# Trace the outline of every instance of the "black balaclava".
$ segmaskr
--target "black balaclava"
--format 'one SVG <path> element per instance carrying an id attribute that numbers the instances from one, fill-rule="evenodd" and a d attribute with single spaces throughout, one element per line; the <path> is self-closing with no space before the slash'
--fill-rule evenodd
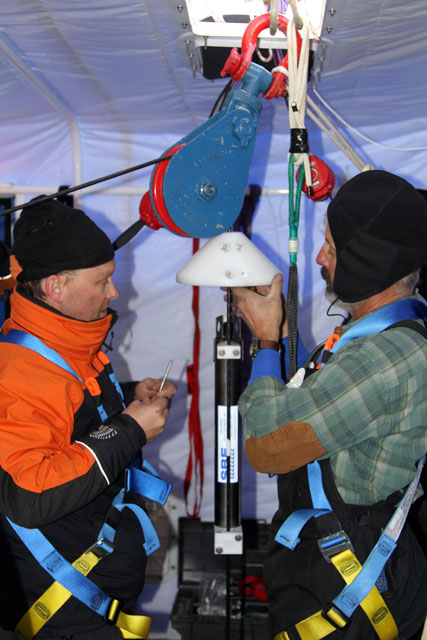
<path id="1" fill-rule="evenodd" d="M 65 270 L 73 270 L 98 266 L 110 261 L 115 257 L 112 245 L 106 234 L 81 210 L 70 207 L 56 200 L 38 202 L 38 198 L 34 198 L 33 205 L 24 209 L 16 223 L 13 230 L 14 239 L 12 251 L 22 269 L 18 276 L 19 281 L 26 281 L 37 280 Z"/>
<path id="2" fill-rule="evenodd" d="M 338 297 L 345 302 L 357 302 L 370 297 L 386 289 L 400 279 L 418 269 L 427 257 L 427 203 L 420 193 L 407 181 L 393 174 L 380 170 L 372 170 L 358 174 L 341 187 L 329 205 L 327 215 L 330 231 L 336 247 L 336 267 L 333 286 Z"/>

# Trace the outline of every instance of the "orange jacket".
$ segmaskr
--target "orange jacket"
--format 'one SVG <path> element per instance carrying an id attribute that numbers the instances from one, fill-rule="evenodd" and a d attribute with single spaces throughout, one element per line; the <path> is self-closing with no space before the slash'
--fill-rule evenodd
<path id="1" fill-rule="evenodd" d="M 145 442 L 145 435 L 133 418 L 119 413 L 114 417 L 114 437 L 105 439 L 95 434 L 101 423 L 93 401 L 79 380 L 40 355 L 20 345 L 0 343 L 0 487 L 0 511 L 22 526 L 37 527 L 68 514 L 86 504 L 113 482 L 138 453 Z M 112 314 L 93 322 L 84 322 L 66 317 L 47 306 L 15 291 L 11 297 L 11 317 L 4 323 L 3 332 L 6 336 L 10 329 L 20 329 L 36 336 L 62 356 L 78 375 L 84 380 L 102 375 L 104 367 L 97 354 L 112 322 Z M 84 424 L 76 425 L 76 413 Z M 84 410 L 84 399 L 88 408 Z"/>
<path id="2" fill-rule="evenodd" d="M 101 390 L 100 399 L 109 418 L 102 421 L 94 398 L 83 383 L 68 372 L 26 347 L 0 341 L 0 513 L 22 526 L 40 529 L 57 550 L 71 563 L 96 541 L 105 519 L 115 527 L 114 551 L 91 571 L 91 579 L 110 595 L 119 599 L 128 610 L 132 610 L 143 587 L 146 558 L 140 525 L 130 509 L 119 512 L 111 508 L 113 500 L 123 486 L 123 470 L 139 455 L 146 440 L 144 432 L 130 416 L 122 414 L 122 400 L 97 353 L 113 321 L 112 313 L 94 322 L 81 322 L 67 317 L 16 290 L 11 296 L 11 317 L 4 323 L 3 334 L 14 328 L 35 335 L 64 358 L 81 379 L 96 378 Z M 33 557 L 4 517 L 0 516 L 0 562 L 8 582 L 0 602 L 0 619 L 7 629 L 14 627 L 27 609 L 51 584 L 52 580 Z M 47 635 L 56 637 L 99 626 L 99 616 L 75 598 L 70 598 L 45 626 Z"/>

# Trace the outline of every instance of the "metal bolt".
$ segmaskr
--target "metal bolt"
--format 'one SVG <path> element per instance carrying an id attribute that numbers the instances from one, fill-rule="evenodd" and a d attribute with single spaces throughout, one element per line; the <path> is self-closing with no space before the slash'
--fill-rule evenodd
<path id="1" fill-rule="evenodd" d="M 241 541 L 242 540 L 242 536 L 239 534 L 238 533 L 235 537 L 236 542 L 237 541 Z"/>
<path id="2" fill-rule="evenodd" d="M 237 249 L 235 250 L 240 252 L 244 250 L 244 246 L 240 243 L 236 243 L 235 248 Z"/>
<path id="3" fill-rule="evenodd" d="M 185 22 L 181 23 L 181 24 L 184 30 L 188 25 L 188 23 L 186 22 Z"/>
<path id="4" fill-rule="evenodd" d="M 183 5 L 180 4 L 178 5 L 177 6 L 178 13 L 179 12 L 181 13 L 183 9 Z"/>
<path id="5" fill-rule="evenodd" d="M 233 355 L 236 357 L 240 355 L 240 354 L 239 350 L 233 350 Z M 237 537 L 236 538 L 237 540 Z"/>
<path id="6" fill-rule="evenodd" d="M 223 548 L 221 547 L 217 547 L 216 549 L 216 553 L 218 554 L 222 554 L 223 552 Z"/>
<path id="7" fill-rule="evenodd" d="M 335 8 L 331 8 L 329 11 L 329 12 L 332 18 L 335 15 L 336 11 L 336 9 Z"/>
<path id="8" fill-rule="evenodd" d="M 330 34 L 332 32 L 333 28 L 330 26 L 328 26 L 327 29 L 326 28 L 328 34 Z"/>
<path id="9" fill-rule="evenodd" d="M 235 116 L 232 121 L 232 132 L 234 136 L 240 140 L 241 146 L 247 146 L 249 141 L 252 139 L 255 134 L 256 125 L 253 119 L 248 117 Z"/>
<path id="10" fill-rule="evenodd" d="M 225 275 L 227 279 L 232 279 L 234 276 L 233 272 L 227 271 L 226 270 Z"/>
<path id="11" fill-rule="evenodd" d="M 207 180 L 202 183 L 199 183 L 199 194 L 203 199 L 207 200 L 211 199 L 216 196 L 217 192 L 217 187 L 214 183 L 209 180 Z M 193 67 L 193 71 L 197 70 L 195 64 Z"/>
<path id="12" fill-rule="evenodd" d="M 227 252 L 230 250 L 230 245 L 227 243 L 222 243 L 220 247 L 222 251 Z"/>
<path id="13" fill-rule="evenodd" d="M 220 349 L 218 352 L 218 353 L 220 356 L 224 356 L 225 355 L 225 351 L 224 349 Z"/>

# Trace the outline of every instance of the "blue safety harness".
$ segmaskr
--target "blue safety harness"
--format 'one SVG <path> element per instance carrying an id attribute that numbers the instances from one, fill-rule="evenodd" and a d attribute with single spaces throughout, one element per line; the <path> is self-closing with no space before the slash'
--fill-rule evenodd
<path id="1" fill-rule="evenodd" d="M 419 461 L 416 476 L 408 487 L 395 512 L 385 528 L 377 543 L 364 564 L 362 569 L 353 581 L 345 586 L 329 607 L 335 610 L 345 618 L 349 618 L 374 586 L 382 573 L 387 562 L 397 545 L 397 540 L 403 528 L 417 488 L 426 456 Z M 403 320 L 414 319 L 422 319 L 427 323 L 427 306 L 423 302 L 413 299 L 403 299 L 390 304 L 374 312 L 351 327 L 344 333 L 331 349 L 332 354 L 351 340 L 367 335 L 379 333 Z M 313 508 L 297 510 L 288 517 L 276 533 L 275 541 L 293 551 L 300 541 L 299 535 L 304 526 L 312 517 L 317 518 L 323 515 L 332 513 L 332 509 L 323 487 L 321 467 L 317 460 L 307 465 L 309 485 Z M 346 549 L 353 551 L 351 542 L 345 531 L 341 530 L 318 540 L 319 549 L 327 561 L 336 554 Z"/>
<path id="2" fill-rule="evenodd" d="M 113 599 L 88 578 L 78 571 L 56 550 L 39 529 L 27 529 L 6 518 L 11 526 L 34 557 L 53 579 L 61 584 L 77 599 L 100 615 L 105 616 Z M 112 507 L 121 512 L 125 508 L 130 509 L 138 520 L 144 536 L 143 546 L 148 557 L 161 546 L 157 534 L 146 512 L 141 506 L 125 500 L 127 492 L 132 491 L 149 500 L 164 505 L 172 488 L 172 484 L 160 479 L 155 469 L 145 460 L 142 468 L 138 468 L 135 463 L 127 468 L 125 474 L 125 485 L 114 498 Z M 21 330 L 10 330 L 6 336 L 0 333 L 0 341 L 19 345 L 34 351 L 57 366 L 71 374 L 84 384 L 83 380 L 61 356 L 36 337 Z M 115 528 L 105 522 L 99 532 L 97 540 L 87 551 L 91 551 L 102 558 L 114 551 Z M 114 374 L 110 373 L 110 378 L 123 400 L 123 394 Z M 101 403 L 97 408 L 102 421 L 108 416 Z"/>

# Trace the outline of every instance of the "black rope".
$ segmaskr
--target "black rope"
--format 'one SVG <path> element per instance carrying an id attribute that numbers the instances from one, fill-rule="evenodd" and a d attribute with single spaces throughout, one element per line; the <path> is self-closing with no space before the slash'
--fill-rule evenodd
<path id="1" fill-rule="evenodd" d="M 291 265 L 289 269 L 287 302 L 288 330 L 288 377 L 290 378 L 296 373 L 297 367 L 297 348 L 298 326 L 298 276 L 297 265 Z"/>
<path id="2" fill-rule="evenodd" d="M 82 189 L 129 173 L 158 163 L 170 159 L 173 155 L 166 155 L 155 159 L 117 172 L 103 176 L 94 180 L 71 187 L 65 189 L 61 189 L 56 193 L 44 196 L 38 197 L 38 204 Z M 15 211 L 24 209 L 33 205 L 32 201 L 7 209 L 0 212 L 0 216 L 2 216 Z"/>

